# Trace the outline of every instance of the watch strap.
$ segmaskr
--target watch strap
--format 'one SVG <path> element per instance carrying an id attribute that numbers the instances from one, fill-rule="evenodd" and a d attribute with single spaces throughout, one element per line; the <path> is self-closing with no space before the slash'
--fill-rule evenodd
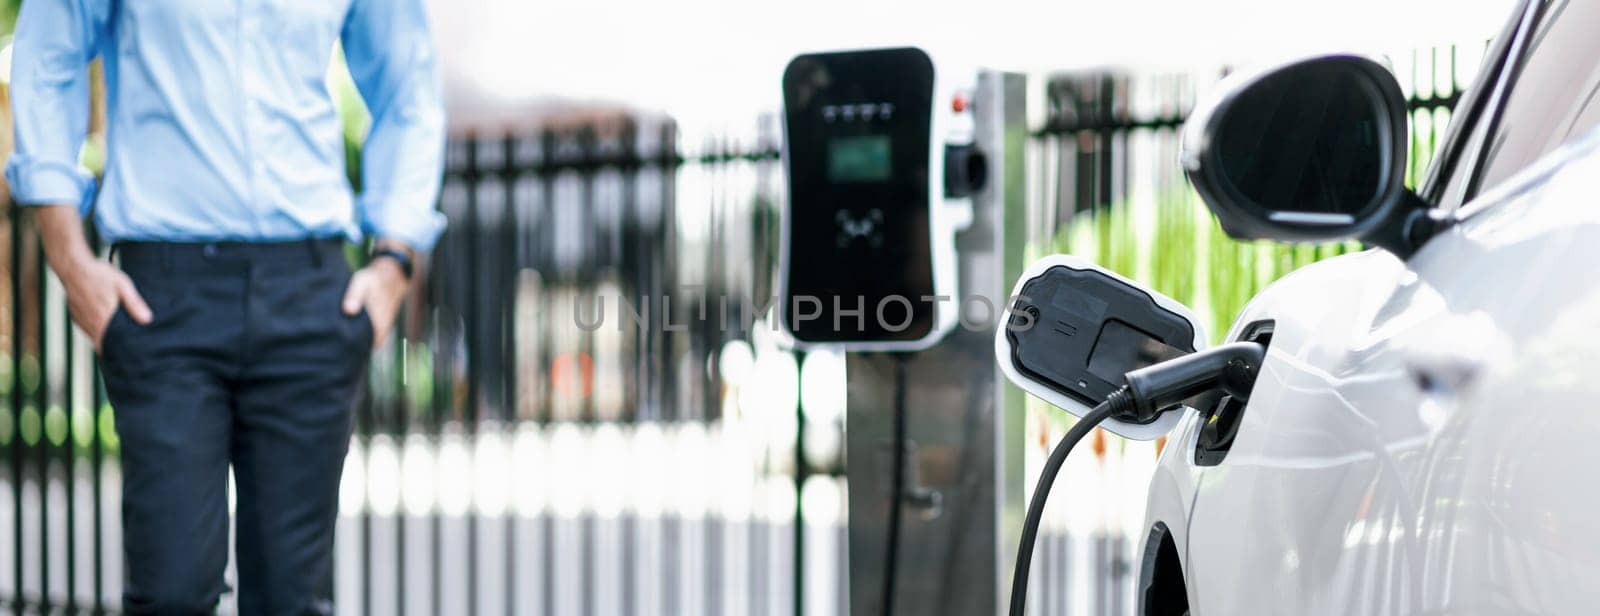
<path id="1" fill-rule="evenodd" d="M 380 248 L 371 253 L 371 259 L 375 260 L 379 258 L 387 257 L 393 259 L 400 268 L 406 279 L 410 280 L 413 275 L 414 264 L 412 255 L 409 252 L 392 248 Z"/>

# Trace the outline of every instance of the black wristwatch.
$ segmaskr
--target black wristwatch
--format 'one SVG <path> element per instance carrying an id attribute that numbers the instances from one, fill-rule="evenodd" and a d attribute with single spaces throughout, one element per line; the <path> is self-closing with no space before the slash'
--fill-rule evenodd
<path id="1" fill-rule="evenodd" d="M 391 248 L 379 248 L 371 254 L 370 259 L 375 260 L 385 257 L 393 259 L 399 267 L 407 280 L 411 280 L 413 273 L 413 259 L 411 254 L 407 251 Z"/>

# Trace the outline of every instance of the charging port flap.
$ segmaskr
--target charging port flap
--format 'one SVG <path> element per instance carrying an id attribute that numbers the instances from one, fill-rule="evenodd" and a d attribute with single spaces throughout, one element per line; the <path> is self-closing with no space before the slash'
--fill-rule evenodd
<path id="1" fill-rule="evenodd" d="M 1053 255 L 1035 263 L 1022 275 L 1012 293 L 1005 323 L 996 331 L 996 359 L 1009 379 L 1027 391 L 1081 418 L 1123 384 L 1126 372 L 1204 349 L 1205 339 L 1202 326 L 1190 310 L 1178 302 L 1090 262 L 1068 255 Z M 1107 419 L 1104 427 L 1124 437 L 1145 440 L 1163 436 L 1181 415 L 1168 412 L 1146 425 Z"/>

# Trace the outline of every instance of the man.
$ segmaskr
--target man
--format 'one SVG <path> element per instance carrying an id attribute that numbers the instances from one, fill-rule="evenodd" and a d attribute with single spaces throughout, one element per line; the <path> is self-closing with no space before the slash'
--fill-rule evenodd
<path id="1" fill-rule="evenodd" d="M 428 250 L 445 223 L 434 207 L 442 166 L 443 124 L 440 77 L 420 0 L 26 0 L 17 19 L 12 76 L 16 150 L 5 171 L 16 201 L 33 209 L 51 267 L 63 282 L 72 317 L 98 349 L 122 449 L 126 613 L 176 614 L 212 612 L 223 592 L 228 533 L 227 472 L 231 462 L 237 488 L 238 602 L 243 614 L 325 613 L 330 609 L 331 553 L 339 480 L 352 426 L 352 407 L 370 353 L 391 326 L 418 254 Z M 373 116 L 362 159 L 362 194 L 356 199 L 345 179 L 342 127 L 324 78 L 337 43 Z M 97 56 L 104 59 L 108 108 L 107 165 L 100 187 L 76 163 L 89 118 L 87 65 Z M 119 269 L 91 253 L 80 218 L 91 213 L 100 236 L 113 243 Z M 352 275 L 343 256 L 343 242 L 374 237 L 371 264 Z"/>

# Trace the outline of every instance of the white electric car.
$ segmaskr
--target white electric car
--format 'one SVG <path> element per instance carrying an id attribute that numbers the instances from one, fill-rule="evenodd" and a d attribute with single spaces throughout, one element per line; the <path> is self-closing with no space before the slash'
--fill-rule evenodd
<path id="1" fill-rule="evenodd" d="M 1600 131 L 1600 0 L 1528 0 L 1489 48 L 1481 74 L 1467 91 L 1425 181 L 1414 193 L 1402 186 L 1408 112 L 1392 75 L 1373 62 L 1355 56 L 1322 56 L 1235 78 L 1185 126 L 1183 164 L 1198 191 L 1233 236 L 1303 242 L 1357 237 L 1378 248 L 1309 265 L 1265 289 L 1242 312 L 1227 339 L 1265 342 L 1267 356 L 1247 404 L 1224 400 L 1187 413 L 1174 430 L 1149 494 L 1149 539 L 1141 566 L 1141 611 L 1147 615 L 1600 614 L 1600 485 L 1591 473 L 1600 467 Z"/>

